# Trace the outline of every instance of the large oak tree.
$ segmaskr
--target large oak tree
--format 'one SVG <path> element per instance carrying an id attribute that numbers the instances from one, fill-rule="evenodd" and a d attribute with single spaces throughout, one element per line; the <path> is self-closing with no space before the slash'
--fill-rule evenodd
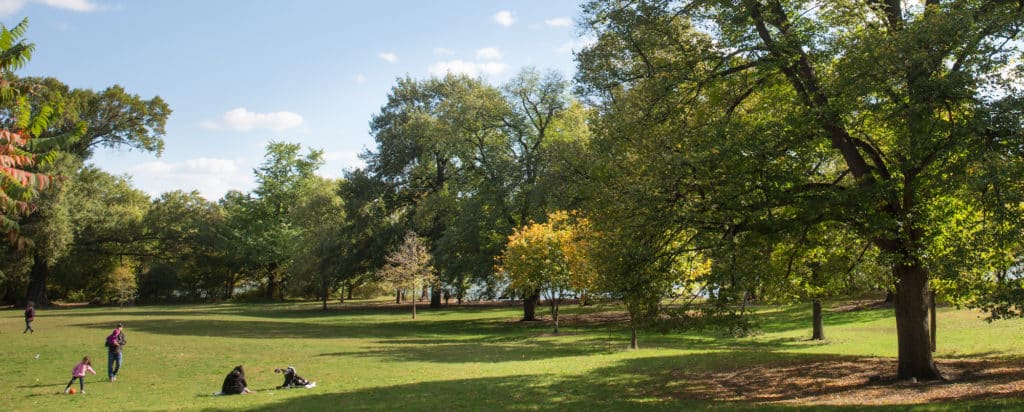
<path id="1" fill-rule="evenodd" d="M 643 0 L 589 3 L 584 16 L 598 41 L 579 54 L 581 85 L 602 112 L 596 145 L 631 174 L 639 177 L 636 204 L 652 206 L 653 211 L 634 210 L 649 217 L 656 234 L 670 232 L 674 226 L 699 229 L 689 247 L 713 248 L 770 233 L 791 240 L 808 226 L 837 223 L 878 247 L 880 261 L 891 268 L 895 297 L 900 378 L 941 379 L 929 349 L 928 306 L 932 279 L 983 280 L 996 268 L 1011 266 L 1019 252 L 1021 188 L 1022 102 L 1019 67 L 1014 78 L 1012 62 L 1020 60 L 1020 28 L 1024 21 L 1024 2 L 964 0 L 910 2 L 894 0 L 846 0 L 819 2 L 793 0 L 693 1 Z M 979 242 L 950 242 L 949 233 L 972 234 Z M 973 269 L 955 263 L 985 261 Z"/>

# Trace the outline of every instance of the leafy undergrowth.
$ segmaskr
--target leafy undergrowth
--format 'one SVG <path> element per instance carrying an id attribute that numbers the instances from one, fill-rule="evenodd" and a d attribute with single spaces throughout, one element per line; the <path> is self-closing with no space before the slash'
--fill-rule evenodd
<path id="1" fill-rule="evenodd" d="M 563 308 L 560 334 L 552 334 L 550 320 L 518 322 L 522 309 L 507 302 L 453 306 L 440 309 L 419 308 L 417 320 L 411 320 L 409 306 L 357 301 L 331 305 L 329 312 L 319 311 L 319 303 L 229 304 L 115 308 L 81 307 L 39 310 L 34 334 L 23 334 L 20 310 L 0 312 L 1 363 L 0 404 L 6 410 L 109 410 L 113 405 L 122 410 L 645 410 L 795 410 L 810 409 L 863 410 L 995 410 L 1024 408 L 1024 352 L 1018 345 L 1022 321 L 986 323 L 974 312 L 942 308 L 939 313 L 937 362 L 948 382 L 895 382 L 895 325 L 891 309 L 859 304 L 837 304 L 826 316 L 826 342 L 809 341 L 810 310 L 802 306 L 753 308 L 761 332 L 746 338 L 729 337 L 712 330 L 640 335 L 641 351 L 627 350 L 629 333 L 620 309 L 613 305 Z M 115 383 L 105 381 L 106 356 L 101 340 L 119 320 L 126 325 L 127 346 L 124 369 Z M 88 354 L 100 375 L 87 377 L 87 395 L 60 395 L 74 363 Z M 245 366 L 253 395 L 214 397 L 226 372 L 239 363 Z M 316 389 L 276 390 L 281 378 L 272 369 L 294 364 L 303 376 L 318 382 Z"/>

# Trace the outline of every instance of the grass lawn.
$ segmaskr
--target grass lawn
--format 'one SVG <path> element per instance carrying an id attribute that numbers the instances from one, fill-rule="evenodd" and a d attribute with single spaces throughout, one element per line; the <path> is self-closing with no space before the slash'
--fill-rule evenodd
<path id="1" fill-rule="evenodd" d="M 562 335 L 551 335 L 548 322 L 517 323 L 522 309 L 508 306 L 454 306 L 439 310 L 421 308 L 413 321 L 407 307 L 372 306 L 356 301 L 320 312 L 318 303 L 234 304 L 116 308 L 40 309 L 31 334 L 23 334 L 21 310 L 0 311 L 0 336 L 4 361 L 0 365 L 0 404 L 4 410 L 527 410 L 822 410 L 991 410 L 1024 409 L 1024 350 L 1019 346 L 1023 321 L 983 322 L 975 312 L 940 307 L 937 359 L 951 382 L 921 384 L 891 381 L 895 371 L 895 323 L 891 309 L 848 310 L 837 306 L 826 314 L 826 342 L 805 341 L 810 332 L 810 311 L 808 307 L 757 308 L 762 333 L 748 338 L 729 338 L 712 333 L 642 334 L 640 351 L 627 351 L 629 333 L 624 324 L 612 321 L 594 322 L 594 313 L 612 309 L 563 307 Z M 124 322 L 128 342 L 123 368 L 116 383 L 106 382 L 106 352 L 102 341 L 118 321 Z M 61 395 L 73 365 L 85 355 L 93 357 L 97 376 L 87 375 L 85 395 Z M 240 363 L 245 367 L 252 395 L 215 397 L 225 374 Z M 319 382 L 315 389 L 275 390 L 282 380 L 272 369 L 293 364 L 303 377 Z"/>

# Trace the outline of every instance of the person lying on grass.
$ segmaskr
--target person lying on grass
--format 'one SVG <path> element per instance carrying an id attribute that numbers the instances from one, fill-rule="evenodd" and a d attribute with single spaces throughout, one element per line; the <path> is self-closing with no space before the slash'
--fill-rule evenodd
<path id="1" fill-rule="evenodd" d="M 280 386 L 276 389 L 297 388 L 301 387 L 308 388 L 316 387 L 316 382 L 311 382 L 297 375 L 295 368 L 291 365 L 286 368 L 274 368 L 275 373 L 284 373 L 284 383 Z"/>
<path id="2" fill-rule="evenodd" d="M 254 392 L 247 388 L 247 384 L 242 364 L 238 365 L 226 376 L 222 385 L 222 391 L 214 395 L 246 394 Z"/>

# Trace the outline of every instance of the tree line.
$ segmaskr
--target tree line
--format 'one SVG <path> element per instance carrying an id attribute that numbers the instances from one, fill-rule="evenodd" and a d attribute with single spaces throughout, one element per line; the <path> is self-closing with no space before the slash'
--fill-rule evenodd
<path id="1" fill-rule="evenodd" d="M 895 303 L 900 378 L 941 379 L 932 357 L 935 298 L 985 309 L 995 318 L 1021 315 L 1020 240 L 1024 214 L 1024 96 L 1021 42 L 1024 2 L 966 0 L 930 1 L 844 0 L 824 3 L 793 0 L 693 1 L 640 0 L 627 2 L 590 1 L 582 6 L 581 26 L 596 41 L 576 54 L 578 69 L 572 82 L 558 73 L 527 68 L 499 87 L 463 75 L 398 79 L 369 126 L 376 145 L 361 155 L 366 165 L 334 180 L 318 177 L 323 153 L 293 143 L 272 142 L 255 173 L 258 187 L 210 202 L 194 192 L 170 192 L 152 201 L 125 181 L 84 163 L 96 147 L 129 147 L 159 153 L 170 109 L 157 97 L 146 101 L 115 86 L 102 92 L 71 89 L 54 79 L 17 78 L 5 69 L 4 76 L 39 113 L 45 105 L 59 106 L 39 136 L 77 136 L 39 172 L 67 177 L 63 184 L 37 195 L 35 213 L 17 217 L 23 242 L 4 259 L 3 295 L 7 301 L 65 299 L 78 292 L 110 302 L 132 296 L 144 301 L 229 299 L 239 292 L 273 300 L 297 295 L 322 299 L 382 284 L 400 300 L 426 293 L 435 308 L 445 299 L 516 297 L 523 299 L 523 320 L 533 320 L 543 295 L 557 327 L 558 306 L 566 297 L 620 299 L 629 313 L 635 347 L 639 327 L 699 327 L 712 323 L 741 327 L 748 301 L 813 302 L 815 338 L 823 338 L 821 301 L 871 289 L 889 291 Z"/>

